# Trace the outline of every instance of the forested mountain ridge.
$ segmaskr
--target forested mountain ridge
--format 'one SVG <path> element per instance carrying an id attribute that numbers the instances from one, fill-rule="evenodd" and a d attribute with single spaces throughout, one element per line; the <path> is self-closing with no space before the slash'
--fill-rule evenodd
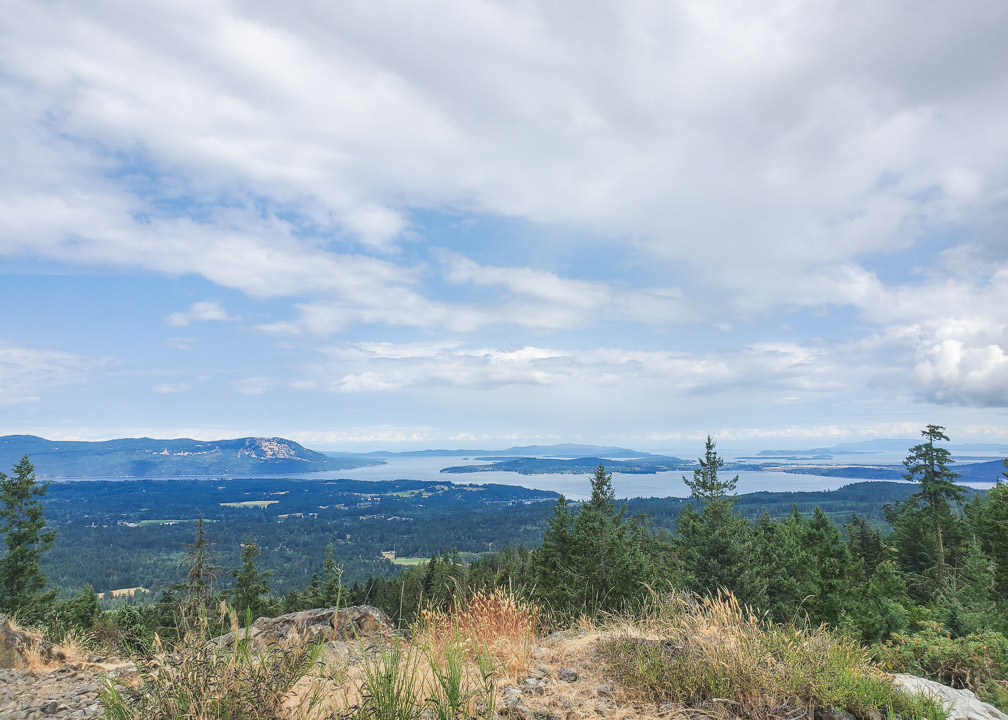
<path id="1" fill-rule="evenodd" d="M 499 459 L 488 457 L 478 459 L 492 461 L 486 464 L 452 466 L 441 469 L 441 473 L 459 474 L 498 471 L 508 471 L 526 475 L 548 473 L 571 474 L 583 474 L 592 472 L 602 459 L 598 456 L 569 459 L 532 457 L 511 457 Z M 606 460 L 607 466 L 615 472 L 631 474 L 652 474 L 665 471 L 691 469 L 695 463 L 671 456 L 651 455 L 630 460 Z"/>
<path id="2" fill-rule="evenodd" d="M 351 456 L 334 458 L 308 449 L 293 441 L 277 437 L 249 437 L 208 441 L 172 439 L 131 438 L 96 442 L 74 441 L 52 441 L 32 435 L 11 435 L 0 437 L 0 467 L 9 467 L 26 455 L 30 456 L 38 474 L 43 477 L 152 477 L 233 474 L 257 474 L 307 472 L 348 469 L 383 464 L 383 460 Z"/>

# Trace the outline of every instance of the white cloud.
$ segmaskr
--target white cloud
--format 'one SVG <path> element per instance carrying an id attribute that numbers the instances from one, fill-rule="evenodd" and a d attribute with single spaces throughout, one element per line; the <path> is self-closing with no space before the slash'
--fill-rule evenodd
<path id="1" fill-rule="evenodd" d="M 696 354 L 664 351 L 634 351 L 600 348 L 578 352 L 532 346 L 513 349 L 460 347 L 455 341 L 439 344 L 354 343 L 329 349 L 331 362 L 315 370 L 320 377 L 328 377 L 327 387 L 341 393 L 383 392 L 400 391 L 427 392 L 437 388 L 476 390 L 514 386 L 582 388 L 586 392 L 604 388 L 652 388 L 656 394 L 679 396 L 710 392 L 720 395 L 749 383 L 759 384 L 764 391 L 797 391 L 807 394 L 834 393 L 845 389 L 842 370 L 820 349 L 784 344 L 758 344 L 730 352 Z"/>
<path id="2" fill-rule="evenodd" d="M 152 218 L 126 180 L 109 179 L 115 162 L 86 148 L 135 153 L 169 177 L 156 193 L 171 193 L 171 181 L 201 202 L 262 198 L 332 231 L 358 238 L 362 248 L 389 251 L 415 208 L 459 208 L 591 228 L 593 234 L 635 238 L 637 245 L 695 278 L 697 288 L 729 289 L 733 308 L 845 301 L 844 294 L 804 283 L 809 296 L 793 289 L 794 279 L 820 276 L 835 264 L 856 266 L 861 255 L 911 246 L 922 232 L 954 225 L 982 234 L 1003 209 L 1008 141 L 1002 130 L 1008 107 L 1005 77 L 989 70 L 1004 65 L 1005 8 L 989 3 L 933 9 L 924 22 L 909 7 L 859 4 L 740 8 L 731 3 L 612 6 L 587 15 L 575 6 L 551 3 L 516 6 L 445 1 L 438 11 L 379 3 L 360 9 L 314 7 L 290 14 L 265 5 L 182 2 L 137 10 L 125 3 L 56 6 L 14 1 L 3 39 L 8 119 L 25 146 L 4 197 L 10 238 L 37 225 L 22 241 L 34 252 L 83 261 L 133 263 L 167 272 L 192 272 L 257 295 L 316 292 L 335 289 L 354 306 L 357 288 L 380 292 L 403 279 L 400 271 L 351 255 L 313 252 L 290 239 L 285 223 L 253 211 L 250 225 L 213 216 L 210 229 L 183 219 Z M 555 291 L 563 297 L 537 297 L 561 311 L 546 325 L 575 321 L 600 303 L 599 289 L 531 274 L 506 281 L 515 293 Z M 364 322 L 385 322 L 365 305 Z M 74 198 L 69 188 L 86 189 L 87 198 Z M 496 282 L 485 269 L 474 281 Z"/>
<path id="3" fill-rule="evenodd" d="M 438 251 L 437 255 L 446 268 L 446 279 L 451 283 L 503 288 L 505 292 L 501 302 L 497 303 L 493 314 L 486 317 L 483 323 L 504 322 L 537 329 L 566 329 L 583 327 L 599 320 L 632 321 L 663 326 L 677 324 L 689 319 L 698 320 L 697 314 L 689 315 L 681 289 L 673 287 L 618 290 L 602 283 L 561 277 L 555 273 L 527 267 L 481 265 L 457 253 Z"/>
<path id="4" fill-rule="evenodd" d="M 160 394 L 173 394 L 183 392 L 190 389 L 190 384 L 183 382 L 179 382 L 175 383 L 162 383 L 153 387 L 153 391 Z"/>
<path id="5" fill-rule="evenodd" d="M 189 351 L 197 342 L 195 338 L 187 337 L 175 337 L 167 339 L 167 344 L 174 349 L 182 351 Z"/>
<path id="6" fill-rule="evenodd" d="M 911 377 L 912 381 L 928 399 L 941 404 L 960 404 L 980 406 L 1008 407 L 1008 356 L 1003 347 L 996 345 L 969 348 L 960 340 L 946 340 L 927 351 L 914 368 Z"/>
<path id="7" fill-rule="evenodd" d="M 46 391 L 58 386 L 86 381 L 95 371 L 110 364 L 110 360 L 101 360 L 64 352 L 14 346 L 0 343 L 0 406 L 37 401 Z"/>
<path id="8" fill-rule="evenodd" d="M 166 322 L 173 327 L 185 327 L 194 322 L 215 321 L 226 321 L 233 322 L 241 319 L 236 315 L 229 315 L 218 302 L 203 301 L 194 303 L 188 311 L 172 313 L 166 318 Z"/>
<path id="9" fill-rule="evenodd" d="M 752 395 L 751 404 L 802 406 L 811 397 L 851 396 L 874 409 L 914 402 L 980 407 L 1006 406 L 1004 308 L 1008 306 L 1008 134 L 1008 45 L 1008 5 L 989 1 L 920 9 L 903 2 L 745 5 L 727 1 L 611 4 L 586 13 L 579 4 L 442 1 L 423 7 L 384 2 L 344 7 L 185 0 L 143 7 L 118 0 L 55 4 L 11 0 L 0 33 L 0 147 L 0 257 L 121 271 L 139 268 L 172 277 L 196 276 L 257 298 L 280 299 L 256 327 L 305 348 L 320 335 L 371 341 L 340 345 L 315 373 L 282 386 L 337 389 L 347 395 L 506 390 L 518 406 L 539 392 L 555 406 L 581 407 L 580 393 L 600 392 L 622 409 L 646 402 L 681 402 L 711 393 L 729 414 L 735 396 Z M 431 217 L 507 219 L 532 238 L 453 235 Z M 37 397 L 32 365 L 59 377 L 60 360 L 28 359 L 2 377 L 8 399 Z M 167 318 L 171 326 L 236 318 L 216 303 L 201 303 Z M 253 396 L 281 383 L 253 366 L 235 388 Z M 703 336 L 703 326 L 721 328 L 724 341 Z M 188 350 L 192 340 L 172 337 L 169 346 Z M 765 333 L 787 322 L 795 332 Z M 796 316 L 760 325 L 778 312 Z M 600 342 L 648 350 L 599 348 Z"/>
<path id="10" fill-rule="evenodd" d="M 234 381 L 232 385 L 241 393 L 247 395 L 261 395 L 271 388 L 273 381 L 269 378 L 262 376 L 255 376 Z"/>
<path id="11" fill-rule="evenodd" d="M 482 266 L 456 253 L 443 253 L 442 257 L 448 267 L 447 279 L 454 283 L 471 283 L 487 286 L 504 286 L 516 295 L 532 297 L 552 304 L 572 306 L 584 311 L 595 310 L 609 301 L 609 293 L 605 287 L 594 283 L 562 278 L 553 273 L 530 268 Z"/>

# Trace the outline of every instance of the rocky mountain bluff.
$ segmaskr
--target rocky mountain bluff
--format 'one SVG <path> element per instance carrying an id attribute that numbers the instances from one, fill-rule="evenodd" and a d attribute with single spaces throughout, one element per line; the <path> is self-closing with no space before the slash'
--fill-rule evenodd
<path id="1" fill-rule="evenodd" d="M 348 469 L 383 464 L 383 460 L 350 456 L 332 457 L 308 449 L 293 441 L 276 437 L 250 437 L 209 441 L 139 438 L 119 439 L 100 442 L 52 441 L 29 435 L 0 436 L 0 467 L 9 467 L 25 455 L 30 456 L 39 477 L 150 477 L 311 472 Z"/>

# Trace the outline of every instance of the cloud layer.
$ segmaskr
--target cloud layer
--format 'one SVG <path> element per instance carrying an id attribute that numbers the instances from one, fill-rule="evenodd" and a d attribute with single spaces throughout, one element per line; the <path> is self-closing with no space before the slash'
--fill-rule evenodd
<path id="1" fill-rule="evenodd" d="M 176 367 L 156 367 L 122 347 L 82 350 L 79 357 L 115 355 L 128 366 L 164 372 L 150 387 L 165 402 L 207 373 L 242 398 L 265 402 L 282 388 L 325 390 L 345 398 L 372 394 L 419 398 L 436 388 L 461 409 L 486 390 L 626 387 L 626 398 L 716 395 L 725 409 L 738 394 L 804 407 L 803 416 L 830 415 L 840 394 L 871 415 L 879 392 L 888 406 L 977 409 L 977 423 L 999 422 L 1008 403 L 1008 138 L 1007 5 L 993 0 L 958 3 L 612 3 L 585 8 L 575 3 L 440 2 L 422 7 L 380 2 L 348 7 L 213 0 L 138 5 L 116 0 L 82 4 L 11 1 L 0 27 L 0 142 L 8 158 L 0 175 L 0 259 L 30 267 L 54 264 L 80 273 L 144 274 L 194 286 L 164 309 L 151 307 L 149 321 L 193 335 L 161 340 L 190 359 Z M 70 383 L 76 356 L 41 349 L 8 363 L 0 382 L 7 403 L 39 396 L 32 366 Z M 200 355 L 218 339 L 207 321 L 227 321 L 243 343 L 240 367 L 217 365 Z M 0 340 L 19 347 L 62 347 L 0 326 Z"/>

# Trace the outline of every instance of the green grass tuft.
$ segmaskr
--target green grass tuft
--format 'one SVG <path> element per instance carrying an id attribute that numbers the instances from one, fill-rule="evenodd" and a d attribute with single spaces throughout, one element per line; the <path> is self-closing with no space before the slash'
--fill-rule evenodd
<path id="1" fill-rule="evenodd" d="M 697 600 L 678 593 L 654 599 L 642 616 L 617 622 L 613 632 L 599 644 L 611 672 L 633 694 L 652 702 L 671 702 L 700 707 L 718 706 L 736 717 L 761 718 L 788 716 L 821 708 L 841 708 L 860 718 L 897 714 L 906 719 L 945 720 L 942 707 L 926 699 L 914 698 L 894 689 L 889 676 L 872 666 L 863 647 L 824 628 L 774 625 L 754 615 L 729 594 Z"/>

